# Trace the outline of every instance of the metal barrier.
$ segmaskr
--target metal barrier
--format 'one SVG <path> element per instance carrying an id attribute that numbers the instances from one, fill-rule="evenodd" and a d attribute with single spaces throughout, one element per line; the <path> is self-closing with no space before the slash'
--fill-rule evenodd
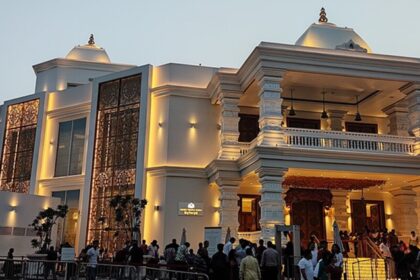
<path id="1" fill-rule="evenodd" d="M 207 274 L 189 271 L 173 270 L 143 266 L 120 265 L 109 263 L 99 263 L 93 266 L 91 264 L 78 262 L 68 262 L 41 260 L 0 259 L 0 279 L 17 280 L 36 280 L 45 279 L 68 280 L 87 280 L 91 279 L 102 280 L 169 280 L 177 279 L 182 280 L 210 280 Z"/>

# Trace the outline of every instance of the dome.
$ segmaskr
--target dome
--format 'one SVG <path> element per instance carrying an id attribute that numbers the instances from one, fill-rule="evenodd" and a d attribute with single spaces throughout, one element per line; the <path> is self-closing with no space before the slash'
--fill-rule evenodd
<path id="1" fill-rule="evenodd" d="M 337 49 L 353 51 L 366 52 L 370 53 L 371 49 L 367 43 L 351 28 L 344 27 L 338 27 L 334 24 L 328 22 L 324 8 L 321 9 L 319 22 L 311 25 L 296 42 L 294 45 L 330 49 Z"/>
<path id="2" fill-rule="evenodd" d="M 94 62 L 106 63 L 110 63 L 111 62 L 105 50 L 95 44 L 93 35 L 91 34 L 88 44 L 76 46 L 67 54 L 66 59 Z"/>

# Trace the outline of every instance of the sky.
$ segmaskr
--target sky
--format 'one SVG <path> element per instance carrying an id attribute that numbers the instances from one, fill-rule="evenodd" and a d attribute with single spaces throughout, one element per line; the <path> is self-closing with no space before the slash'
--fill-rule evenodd
<path id="1" fill-rule="evenodd" d="M 341 26 L 352 27 L 370 46 L 375 53 L 416 57 L 420 57 L 420 0 L 414 0 L 262 0 L 73 0 L 0 0 L 0 104 L 6 100 L 32 94 L 35 88 L 35 75 L 32 69 L 32 65 L 58 57 L 64 57 L 75 45 L 86 44 L 90 33 L 94 33 L 96 43 L 105 48 L 112 62 L 140 65 L 147 64 L 159 65 L 172 62 L 223 67 L 240 67 L 250 53 L 261 41 L 293 44 L 310 24 L 317 21 L 320 8 L 325 6 L 329 21 Z"/>

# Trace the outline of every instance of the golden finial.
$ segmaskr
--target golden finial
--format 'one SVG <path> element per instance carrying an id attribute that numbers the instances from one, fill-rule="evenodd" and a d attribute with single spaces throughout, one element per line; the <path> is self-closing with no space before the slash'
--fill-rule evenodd
<path id="1" fill-rule="evenodd" d="M 90 34 L 89 41 L 88 40 L 88 45 L 93 46 L 91 45 L 95 45 L 94 36 L 93 34 Z"/>
<path id="2" fill-rule="evenodd" d="M 324 8 L 322 7 L 321 9 L 319 21 L 321 23 L 326 23 L 328 22 L 328 18 L 326 17 L 326 13 Z"/>

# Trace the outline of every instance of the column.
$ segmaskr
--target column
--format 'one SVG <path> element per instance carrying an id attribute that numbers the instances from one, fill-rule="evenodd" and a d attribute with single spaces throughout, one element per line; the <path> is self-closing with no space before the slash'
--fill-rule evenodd
<path id="1" fill-rule="evenodd" d="M 347 210 L 348 210 L 347 202 L 348 198 L 348 191 L 344 190 L 332 190 L 331 192 L 333 196 L 332 201 L 333 206 L 334 210 L 334 218 L 338 225 L 340 230 L 349 230 L 349 226 L 348 221 L 350 215 Z"/>
<path id="2" fill-rule="evenodd" d="M 230 229 L 230 233 L 231 237 L 237 237 L 239 225 L 238 215 L 239 211 L 238 201 L 239 199 L 238 195 L 239 183 L 227 183 L 223 184 L 219 182 L 218 185 L 219 185 L 220 197 L 219 196 L 220 204 L 220 210 L 219 208 L 220 217 L 219 226 L 222 227 L 222 236 L 223 242 L 226 235 L 228 227 Z"/>
<path id="3" fill-rule="evenodd" d="M 284 200 L 282 195 L 283 191 L 282 185 L 287 168 L 281 168 L 263 167 L 256 171 L 259 177 L 259 181 L 261 184 L 261 199 L 260 203 L 261 211 L 261 217 L 260 221 L 261 231 L 261 238 L 265 241 L 274 241 L 275 237 L 275 225 L 284 225 Z"/>
<path id="4" fill-rule="evenodd" d="M 267 146 L 278 146 L 284 143 L 284 137 L 281 128 L 283 119 L 282 110 L 282 103 L 281 92 L 282 94 L 281 83 L 282 79 L 281 76 L 277 77 L 263 75 L 258 81 L 258 85 L 260 86 L 259 99 L 260 97 L 259 106 L 260 113 L 259 124 L 260 132 L 258 136 L 258 145 Z"/>
<path id="5" fill-rule="evenodd" d="M 419 219 L 420 217 L 420 185 L 416 186 L 412 189 L 416 192 L 416 209 L 417 219 Z M 416 234 L 419 235 L 420 233 L 420 223 L 417 223 L 417 225 Z"/>
<path id="6" fill-rule="evenodd" d="M 420 83 L 410 83 L 401 89 L 402 92 L 407 95 L 406 97 L 406 101 L 408 105 L 408 121 L 409 125 L 408 130 L 416 137 L 416 141 L 414 149 L 414 155 L 420 155 Z"/>
<path id="7" fill-rule="evenodd" d="M 218 157 L 220 159 L 232 160 L 236 160 L 240 155 L 240 147 L 238 142 L 239 134 L 238 126 L 239 120 L 239 115 L 238 117 L 239 109 L 238 105 L 239 103 L 239 98 L 230 98 L 222 97 L 220 101 L 221 109 L 221 121 L 220 119 L 221 127 L 221 146 Z"/>
<path id="8" fill-rule="evenodd" d="M 382 110 L 388 117 L 389 123 L 388 128 L 389 126 L 389 134 L 396 135 L 404 136 L 408 136 L 408 129 L 409 125 L 408 118 L 408 111 L 407 107 L 408 105 L 405 100 L 404 102 L 398 102 L 397 104 L 393 104 L 389 106 L 388 106 Z"/>
<path id="9" fill-rule="evenodd" d="M 328 115 L 329 117 L 327 121 L 328 125 L 328 128 L 326 129 L 333 131 L 343 131 L 343 118 L 347 113 L 347 111 L 339 110 L 327 110 Z"/>
<path id="10" fill-rule="evenodd" d="M 416 196 L 416 192 L 409 187 L 404 187 L 397 190 L 390 192 L 394 196 L 393 203 L 394 207 L 393 212 L 393 218 L 397 234 L 404 240 L 408 239 L 411 231 L 417 229 L 418 221 L 416 211 L 417 205 Z"/>

